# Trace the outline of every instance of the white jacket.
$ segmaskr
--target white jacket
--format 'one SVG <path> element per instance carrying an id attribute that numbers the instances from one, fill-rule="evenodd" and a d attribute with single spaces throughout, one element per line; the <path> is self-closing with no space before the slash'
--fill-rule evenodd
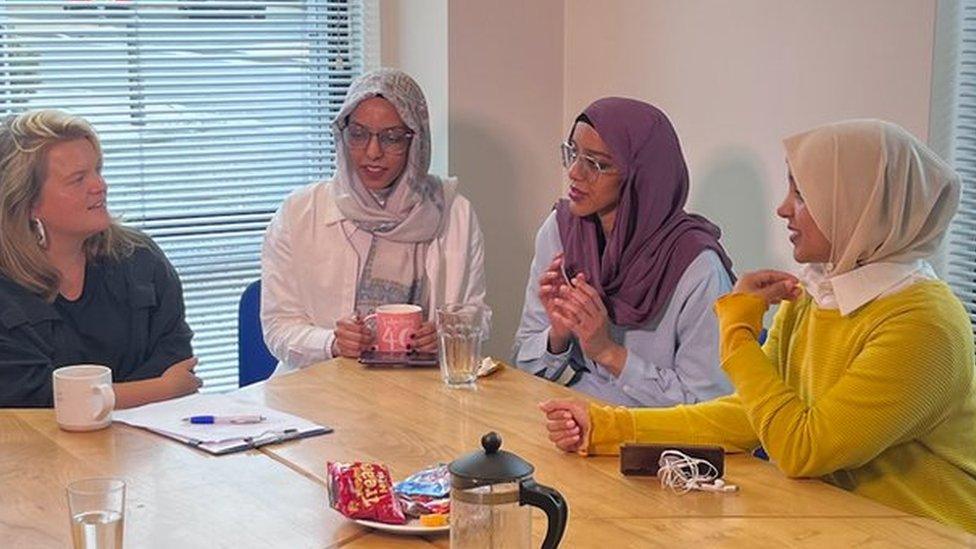
<path id="1" fill-rule="evenodd" d="M 279 359 L 277 374 L 332 358 L 331 351 L 336 320 L 353 314 L 359 271 L 359 255 L 347 235 L 356 228 L 341 212 L 332 198 L 331 182 L 317 182 L 294 191 L 284 202 L 267 228 L 262 251 L 262 278 L 261 317 L 264 339 L 272 354 Z M 444 183 L 445 204 L 449 213 L 438 237 L 430 243 L 426 257 L 426 270 L 430 285 L 429 311 L 432 316 L 437 306 L 451 302 L 484 303 L 485 295 L 483 237 L 475 214 L 468 200 L 457 192 L 457 179 L 451 178 Z"/>

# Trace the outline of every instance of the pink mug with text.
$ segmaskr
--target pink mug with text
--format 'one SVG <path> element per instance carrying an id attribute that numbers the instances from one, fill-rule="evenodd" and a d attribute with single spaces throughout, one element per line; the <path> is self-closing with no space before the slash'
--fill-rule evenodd
<path id="1" fill-rule="evenodd" d="M 408 304 L 379 305 L 373 313 L 364 318 L 365 322 L 375 321 L 375 341 L 378 352 L 406 352 L 410 336 L 420 328 L 423 320 L 423 313 L 420 306 Z"/>

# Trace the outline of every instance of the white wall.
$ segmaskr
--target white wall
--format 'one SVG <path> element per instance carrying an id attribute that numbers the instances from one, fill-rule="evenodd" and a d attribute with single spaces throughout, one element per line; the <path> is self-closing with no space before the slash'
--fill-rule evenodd
<path id="1" fill-rule="evenodd" d="M 520 314 L 535 232 L 550 209 L 561 188 L 557 149 L 561 132 L 563 61 L 563 3 L 559 0 L 494 0 L 490 2 L 452 1 L 449 12 L 450 171 L 461 180 L 464 194 L 470 198 L 479 214 L 486 241 L 486 269 L 489 301 L 494 311 L 494 331 L 488 350 L 495 356 L 508 358 Z"/>
<path id="2" fill-rule="evenodd" d="M 604 95 L 628 95 L 654 103 L 669 113 L 681 139 L 692 177 L 690 208 L 708 216 L 723 228 L 725 243 L 739 271 L 764 266 L 792 266 L 784 224 L 774 217 L 773 210 L 783 194 L 785 169 L 780 141 L 785 136 L 825 122 L 854 117 L 879 117 L 897 122 L 925 140 L 928 134 L 935 0 L 823 0 L 793 3 L 770 0 L 697 0 L 690 2 L 675 0 L 567 0 L 566 25 L 565 121 L 570 120 L 592 100 Z"/>
<path id="3" fill-rule="evenodd" d="M 432 147 L 431 169 L 433 173 L 444 175 L 448 170 L 449 145 L 448 136 L 448 0 L 380 0 L 380 58 L 383 66 L 399 68 L 412 75 L 424 91 L 429 106 Z"/>

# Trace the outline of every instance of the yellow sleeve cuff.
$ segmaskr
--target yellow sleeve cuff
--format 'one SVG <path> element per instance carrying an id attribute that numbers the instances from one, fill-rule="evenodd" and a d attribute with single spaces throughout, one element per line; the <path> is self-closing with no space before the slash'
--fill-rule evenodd
<path id="1" fill-rule="evenodd" d="M 714 306 L 719 324 L 721 358 L 723 362 L 742 343 L 750 341 L 757 341 L 762 328 L 763 316 L 768 307 L 766 301 L 762 298 L 753 294 L 743 293 L 730 293 L 718 299 Z"/>
<path id="2" fill-rule="evenodd" d="M 621 444 L 635 441 L 635 435 L 636 429 L 634 415 L 630 409 L 623 407 L 602 406 L 591 403 L 589 407 L 590 423 L 590 429 L 588 439 L 579 452 L 583 455 L 617 455 Z"/>

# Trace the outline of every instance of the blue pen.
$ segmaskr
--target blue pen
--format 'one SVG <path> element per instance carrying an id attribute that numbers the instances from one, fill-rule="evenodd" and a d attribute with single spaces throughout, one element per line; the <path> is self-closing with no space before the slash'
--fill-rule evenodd
<path id="1" fill-rule="evenodd" d="M 182 421 L 194 424 L 251 424 L 263 422 L 266 418 L 264 416 L 256 415 L 215 416 L 213 415 L 201 415 L 183 418 Z"/>

